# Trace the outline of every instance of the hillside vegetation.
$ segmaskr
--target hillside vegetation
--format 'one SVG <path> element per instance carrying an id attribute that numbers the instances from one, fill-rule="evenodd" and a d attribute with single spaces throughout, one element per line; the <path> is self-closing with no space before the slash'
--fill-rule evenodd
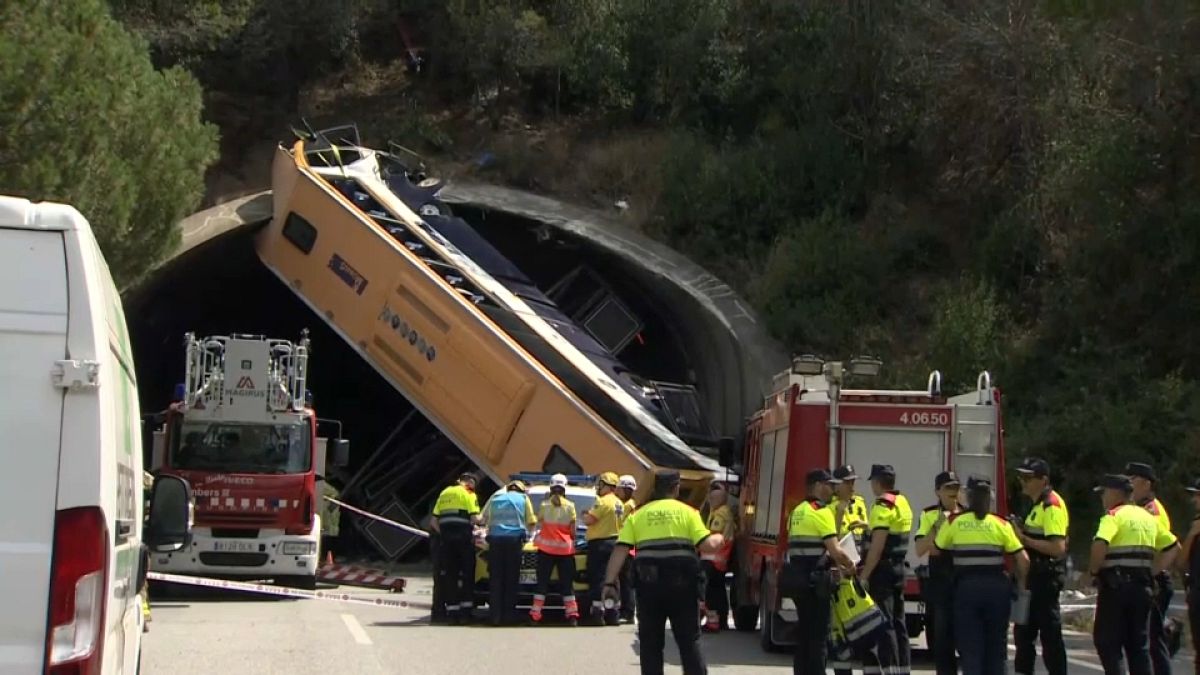
<path id="1" fill-rule="evenodd" d="M 1198 471 L 1200 327 L 1193 319 L 1200 296 L 1200 198 L 1197 194 L 1200 72 L 1200 10 L 1192 3 L 1084 2 L 1080 0 L 808 0 L 135 0 L 108 0 L 116 18 L 148 44 L 158 75 L 139 62 L 119 82 L 165 81 L 178 87 L 176 121 L 194 114 L 195 88 L 177 69 L 188 69 L 206 90 L 208 117 L 222 128 L 224 168 L 235 167 L 242 140 L 276 136 L 301 112 L 322 123 L 354 119 L 376 141 L 388 134 L 459 167 L 488 149 L 496 159 L 481 176 L 585 200 L 629 199 L 631 220 L 735 285 L 760 310 L 772 332 L 791 349 L 840 356 L 869 351 L 885 358 L 888 383 L 921 386 L 928 368 L 941 368 L 951 390 L 972 386 L 978 370 L 990 369 L 1006 393 L 1009 454 L 1041 454 L 1051 461 L 1070 501 L 1099 510 L 1088 489 L 1098 474 L 1133 458 L 1153 462 L 1166 477 L 1164 492 L 1184 523 L 1188 509 L 1180 483 Z M 117 117 L 92 132 L 95 139 L 154 130 L 166 134 L 162 143 L 206 147 L 203 128 Z M 145 233 L 147 251 L 161 251 L 161 212 L 125 215 Z M 404 71 L 404 33 L 425 50 L 426 66 L 418 77 Z M 0 158 L 22 136 L 0 115 Z"/>

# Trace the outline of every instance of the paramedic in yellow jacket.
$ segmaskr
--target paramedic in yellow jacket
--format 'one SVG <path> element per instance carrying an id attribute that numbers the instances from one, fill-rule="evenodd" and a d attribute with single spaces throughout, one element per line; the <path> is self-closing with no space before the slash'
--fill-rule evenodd
<path id="1" fill-rule="evenodd" d="M 591 602 L 590 613 L 587 618 L 589 622 L 598 625 L 616 625 L 620 622 L 617 608 L 605 610 L 602 603 L 601 594 L 605 572 L 623 522 L 623 504 L 614 492 L 620 479 L 614 472 L 604 472 L 599 476 L 596 486 L 597 499 L 583 517 L 587 527 L 585 536 L 587 541 L 587 572 Z"/>
<path id="2" fill-rule="evenodd" d="M 715 480 L 711 485 L 707 505 L 708 514 L 707 525 L 711 533 L 721 535 L 724 541 L 723 546 L 716 550 L 702 553 L 701 560 L 706 582 L 705 602 L 706 610 L 706 619 L 703 629 L 707 632 L 716 632 L 723 629 L 728 629 L 729 602 L 726 580 L 734 542 L 735 520 L 729 505 L 729 496 L 725 483 Z"/>

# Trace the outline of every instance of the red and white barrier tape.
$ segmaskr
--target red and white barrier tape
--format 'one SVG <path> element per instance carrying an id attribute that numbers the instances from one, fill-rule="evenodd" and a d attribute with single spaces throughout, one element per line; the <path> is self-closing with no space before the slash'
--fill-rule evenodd
<path id="1" fill-rule="evenodd" d="M 396 522 L 391 520 L 371 513 L 350 505 L 331 497 L 324 497 L 324 499 L 350 511 L 371 519 L 376 520 L 418 536 L 427 538 L 431 535 L 426 531 Z"/>
<path id="2" fill-rule="evenodd" d="M 206 578 L 157 572 L 148 572 L 148 578 L 152 580 L 204 587 L 251 592 L 267 595 L 339 602 L 372 606 L 411 609 L 431 609 L 432 605 L 428 602 L 413 602 L 385 597 L 372 597 L 356 596 L 334 591 L 312 591 L 265 584 Z"/>

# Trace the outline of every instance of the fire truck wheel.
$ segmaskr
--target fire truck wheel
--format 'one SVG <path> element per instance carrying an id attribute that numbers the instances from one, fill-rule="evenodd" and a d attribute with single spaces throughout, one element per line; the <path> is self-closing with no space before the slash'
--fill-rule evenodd
<path id="1" fill-rule="evenodd" d="M 275 578 L 275 584 L 281 586 L 303 590 L 316 590 L 317 584 L 316 576 L 297 575 L 292 576 L 286 576 Z"/>

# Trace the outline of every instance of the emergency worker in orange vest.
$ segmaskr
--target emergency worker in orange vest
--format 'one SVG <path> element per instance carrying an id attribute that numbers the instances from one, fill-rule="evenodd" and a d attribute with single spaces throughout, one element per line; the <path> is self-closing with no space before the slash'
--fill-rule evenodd
<path id="1" fill-rule="evenodd" d="M 534 538 L 534 543 L 538 551 L 537 572 L 537 584 L 529 618 L 536 624 L 543 620 L 543 610 L 552 572 L 557 571 L 560 592 L 562 596 L 566 619 L 571 626 L 578 625 L 579 609 L 574 590 L 574 580 L 576 572 L 575 547 L 577 524 L 577 513 L 574 503 L 565 496 L 567 479 L 562 473 L 551 476 L 550 496 L 540 504 L 537 517 L 540 527 Z"/>
<path id="2" fill-rule="evenodd" d="M 702 552 L 701 561 L 706 580 L 705 602 L 706 608 L 706 620 L 702 630 L 708 632 L 717 632 L 723 629 L 728 629 L 729 601 L 726 583 L 726 576 L 734 543 L 735 525 L 733 514 L 728 504 L 728 492 L 724 483 L 715 480 L 711 485 L 707 504 L 708 512 L 707 525 L 711 533 L 722 535 L 724 543 L 718 550 Z"/>
<path id="3" fill-rule="evenodd" d="M 622 568 L 619 579 L 620 597 L 620 606 L 619 610 L 620 620 L 626 623 L 633 623 L 636 611 L 634 588 L 633 559 L 634 551 L 630 550 L 630 556 Z M 633 496 L 637 489 L 637 483 L 635 477 L 631 475 L 620 475 L 615 493 L 621 501 L 623 508 L 620 523 L 622 527 L 630 515 L 636 510 L 637 506 Z"/>

